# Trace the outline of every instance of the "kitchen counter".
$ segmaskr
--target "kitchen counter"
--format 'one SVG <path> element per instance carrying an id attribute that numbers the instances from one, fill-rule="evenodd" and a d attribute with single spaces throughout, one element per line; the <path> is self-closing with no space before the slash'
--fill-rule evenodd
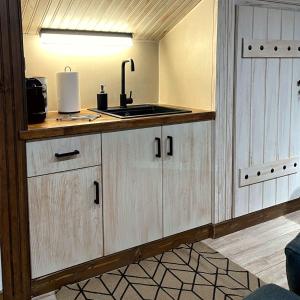
<path id="1" fill-rule="evenodd" d="M 196 109 L 191 109 L 192 113 L 187 113 L 167 115 L 152 116 L 126 119 L 121 119 L 103 114 L 101 114 L 101 117 L 93 121 L 85 120 L 59 121 L 56 118 L 63 116 L 55 112 L 48 112 L 47 117 L 44 123 L 37 124 L 28 126 L 28 130 L 20 131 L 20 138 L 24 140 L 30 140 L 41 139 L 74 135 L 85 134 L 100 132 L 109 132 L 125 130 L 142 128 L 166 125 L 192 122 L 210 120 L 215 120 L 215 112 Z M 86 110 L 82 110 L 80 114 L 87 114 L 92 115 L 97 113 Z"/>

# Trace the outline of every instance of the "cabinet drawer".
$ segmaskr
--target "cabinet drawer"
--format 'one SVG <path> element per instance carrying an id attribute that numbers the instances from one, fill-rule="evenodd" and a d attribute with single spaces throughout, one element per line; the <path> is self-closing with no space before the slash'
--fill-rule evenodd
<path id="1" fill-rule="evenodd" d="M 55 139 L 40 141 L 30 142 L 26 144 L 27 154 L 27 170 L 28 177 L 36 176 L 69 170 L 93 166 L 100 165 L 101 163 L 101 134 L 95 134 L 93 135 L 79 136 L 67 138 Z"/>

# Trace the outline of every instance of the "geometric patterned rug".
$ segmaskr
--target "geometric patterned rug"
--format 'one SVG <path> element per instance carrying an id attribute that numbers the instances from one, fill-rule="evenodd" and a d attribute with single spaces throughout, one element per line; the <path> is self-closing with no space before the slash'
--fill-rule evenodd
<path id="1" fill-rule="evenodd" d="M 82 282 L 63 287 L 57 294 L 57 300 L 155 300 L 191 300 L 195 299 L 210 300 L 240 300 L 258 288 L 263 284 L 258 278 L 201 242 L 192 244 L 184 245 L 160 255 L 146 259 L 122 268 Z"/>

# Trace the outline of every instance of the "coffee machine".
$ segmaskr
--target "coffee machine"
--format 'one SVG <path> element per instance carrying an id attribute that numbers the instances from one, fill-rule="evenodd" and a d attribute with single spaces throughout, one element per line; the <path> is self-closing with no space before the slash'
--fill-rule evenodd
<path id="1" fill-rule="evenodd" d="M 47 109 L 47 83 L 46 78 L 42 77 L 38 77 L 36 78 L 26 78 L 26 89 L 27 101 L 28 123 L 31 124 L 43 123 L 46 117 Z"/>

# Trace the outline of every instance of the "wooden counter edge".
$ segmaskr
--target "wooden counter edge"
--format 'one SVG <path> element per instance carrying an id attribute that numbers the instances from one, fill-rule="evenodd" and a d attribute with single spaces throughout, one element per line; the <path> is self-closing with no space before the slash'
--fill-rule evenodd
<path id="1" fill-rule="evenodd" d="M 24 130 L 20 132 L 20 138 L 23 140 L 30 140 L 51 138 L 94 133 L 111 132 L 118 131 L 151 127 L 158 126 L 177 124 L 187 123 L 191 122 L 215 120 L 216 114 L 214 111 L 203 112 L 196 112 L 185 114 L 171 115 L 167 115 L 151 117 L 124 119 L 113 119 L 110 121 L 81 124 L 80 125 L 66 126 L 45 128 Z"/>

